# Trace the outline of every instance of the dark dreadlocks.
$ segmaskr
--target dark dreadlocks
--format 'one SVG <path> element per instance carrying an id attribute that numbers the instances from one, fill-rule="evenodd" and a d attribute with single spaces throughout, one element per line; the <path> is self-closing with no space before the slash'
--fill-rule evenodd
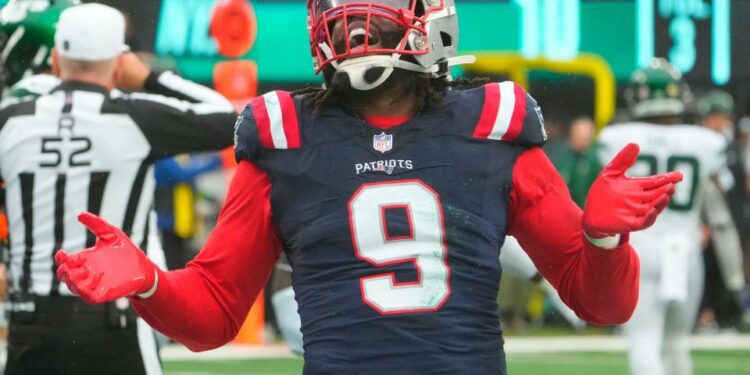
<path id="1" fill-rule="evenodd" d="M 466 89 L 480 86 L 490 81 L 490 79 L 483 77 L 467 79 L 462 77 L 449 81 L 441 77 L 434 77 L 428 74 L 404 74 L 397 87 L 405 91 L 411 89 L 415 93 L 417 108 L 417 113 L 421 113 L 427 110 L 432 109 L 439 108 L 442 104 L 445 93 L 448 89 Z M 345 99 L 343 94 L 335 90 L 316 87 L 308 87 L 293 92 L 292 95 L 297 96 L 304 96 L 303 101 L 307 101 L 311 102 L 316 113 L 324 107 L 328 106 L 339 107 L 352 112 L 356 112 L 355 108 L 352 108 Z"/>

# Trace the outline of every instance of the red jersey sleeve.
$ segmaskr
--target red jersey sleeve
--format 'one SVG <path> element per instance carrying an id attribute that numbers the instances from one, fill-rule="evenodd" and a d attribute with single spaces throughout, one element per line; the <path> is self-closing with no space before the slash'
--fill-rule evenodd
<path id="1" fill-rule="evenodd" d="M 147 299 L 131 298 L 134 308 L 151 326 L 194 351 L 206 350 L 221 346 L 235 337 L 256 297 L 264 287 L 280 254 L 281 246 L 271 221 L 270 192 L 271 185 L 267 174 L 249 161 L 241 161 L 238 166 L 216 226 L 198 255 L 184 269 L 170 272 L 158 270 L 158 286 L 155 294 Z"/>
<path id="2" fill-rule="evenodd" d="M 533 148 L 526 151 L 518 158 L 513 171 L 508 222 L 508 234 L 515 237 L 530 257 L 539 271 L 557 290 L 563 301 L 583 319 L 594 324 L 620 324 L 626 322 L 633 313 L 638 299 L 639 277 L 639 259 L 625 237 L 616 249 L 603 249 L 593 246 L 584 238 L 581 221 L 582 211 L 572 200 L 564 182 L 549 160 L 540 148 Z"/>

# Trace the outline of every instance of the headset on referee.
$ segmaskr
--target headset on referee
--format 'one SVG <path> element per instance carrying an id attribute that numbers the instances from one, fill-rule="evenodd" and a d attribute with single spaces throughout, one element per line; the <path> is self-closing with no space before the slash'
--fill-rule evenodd
<path id="1" fill-rule="evenodd" d="M 5 206 L 9 221 L 10 239 L 9 275 L 11 288 L 9 306 L 9 339 L 6 374 L 160 374 L 161 370 L 152 330 L 132 312 L 126 299 L 103 305 L 89 306 L 77 298 L 55 277 L 56 266 L 52 259 L 58 249 L 82 249 L 93 246 L 95 239 L 75 218 L 82 210 L 96 213 L 119 226 L 144 249 L 156 248 L 152 207 L 154 185 L 153 164 L 155 160 L 180 153 L 216 150 L 232 145 L 236 114 L 230 102 L 214 91 L 168 72 L 154 73 L 132 53 L 125 43 L 125 19 L 119 11 L 99 3 L 69 7 L 61 13 L 54 39 L 55 50 L 52 54 L 52 71 L 62 82 L 48 94 L 7 101 L 0 111 L 0 174 L 6 186 Z M 115 88 L 138 92 L 123 93 Z"/>

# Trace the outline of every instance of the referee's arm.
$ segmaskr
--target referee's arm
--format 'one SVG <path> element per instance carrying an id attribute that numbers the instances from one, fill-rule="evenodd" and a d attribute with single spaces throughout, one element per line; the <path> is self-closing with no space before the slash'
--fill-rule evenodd
<path id="1" fill-rule="evenodd" d="M 148 93 L 138 92 L 124 95 L 121 99 L 151 145 L 151 158 L 159 158 L 189 152 L 218 150 L 233 145 L 234 125 L 237 115 L 231 103 L 218 93 L 208 88 L 182 78 L 170 72 L 157 73 L 152 72 L 146 80 L 144 88 Z"/>
<path id="2" fill-rule="evenodd" d="M 159 73 L 151 72 L 144 83 L 144 90 L 147 92 L 174 98 L 194 103 L 211 103 L 231 107 L 231 103 L 223 96 L 217 92 L 207 87 L 185 79 L 174 73 L 169 71 Z"/>

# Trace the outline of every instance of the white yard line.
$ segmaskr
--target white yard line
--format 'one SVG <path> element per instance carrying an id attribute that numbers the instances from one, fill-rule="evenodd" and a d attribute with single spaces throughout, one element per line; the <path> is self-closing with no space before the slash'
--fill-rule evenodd
<path id="1" fill-rule="evenodd" d="M 612 335 L 614 336 L 582 336 L 538 337 L 506 337 L 505 351 L 511 355 L 519 353 L 554 353 L 577 352 L 607 352 L 626 351 L 626 345 L 622 336 Z M 237 345 L 230 344 L 214 350 L 198 353 L 194 353 L 179 345 L 169 345 L 161 350 L 161 357 L 165 360 L 214 360 L 264 358 L 290 358 L 294 356 L 284 343 L 257 346 Z M 726 334 L 716 335 L 696 335 L 691 340 L 691 349 L 696 350 L 750 350 L 750 335 Z"/>
<path id="2" fill-rule="evenodd" d="M 519 353 L 543 353 L 566 352 L 579 352 L 583 351 L 596 352 L 624 351 L 628 349 L 623 336 L 614 335 L 612 336 L 597 336 L 543 337 L 506 337 L 505 351 L 510 354 Z M 691 349 L 696 350 L 750 350 L 750 335 L 728 334 L 720 334 L 716 335 L 699 335 L 691 337 Z"/>
<path id="3" fill-rule="evenodd" d="M 238 359 L 269 358 L 290 358 L 295 356 L 288 348 L 286 344 L 250 345 L 240 345 L 230 344 L 213 350 L 197 353 L 190 351 L 182 345 L 172 344 L 165 347 L 160 350 L 160 355 L 163 360 L 215 360 Z"/>
<path id="4" fill-rule="evenodd" d="M 593 358 L 589 355 L 584 356 L 573 353 L 547 353 L 542 355 L 537 354 L 517 354 L 514 356 L 510 356 L 508 360 L 511 364 L 533 364 L 538 366 L 551 367 L 563 365 L 581 367 L 604 367 L 621 368 L 625 363 L 621 357 L 605 357 Z M 736 359 L 729 359 L 720 357 L 708 358 L 704 357 L 699 361 L 694 362 L 695 370 L 744 371 L 750 370 L 750 364 L 746 360 Z"/>

